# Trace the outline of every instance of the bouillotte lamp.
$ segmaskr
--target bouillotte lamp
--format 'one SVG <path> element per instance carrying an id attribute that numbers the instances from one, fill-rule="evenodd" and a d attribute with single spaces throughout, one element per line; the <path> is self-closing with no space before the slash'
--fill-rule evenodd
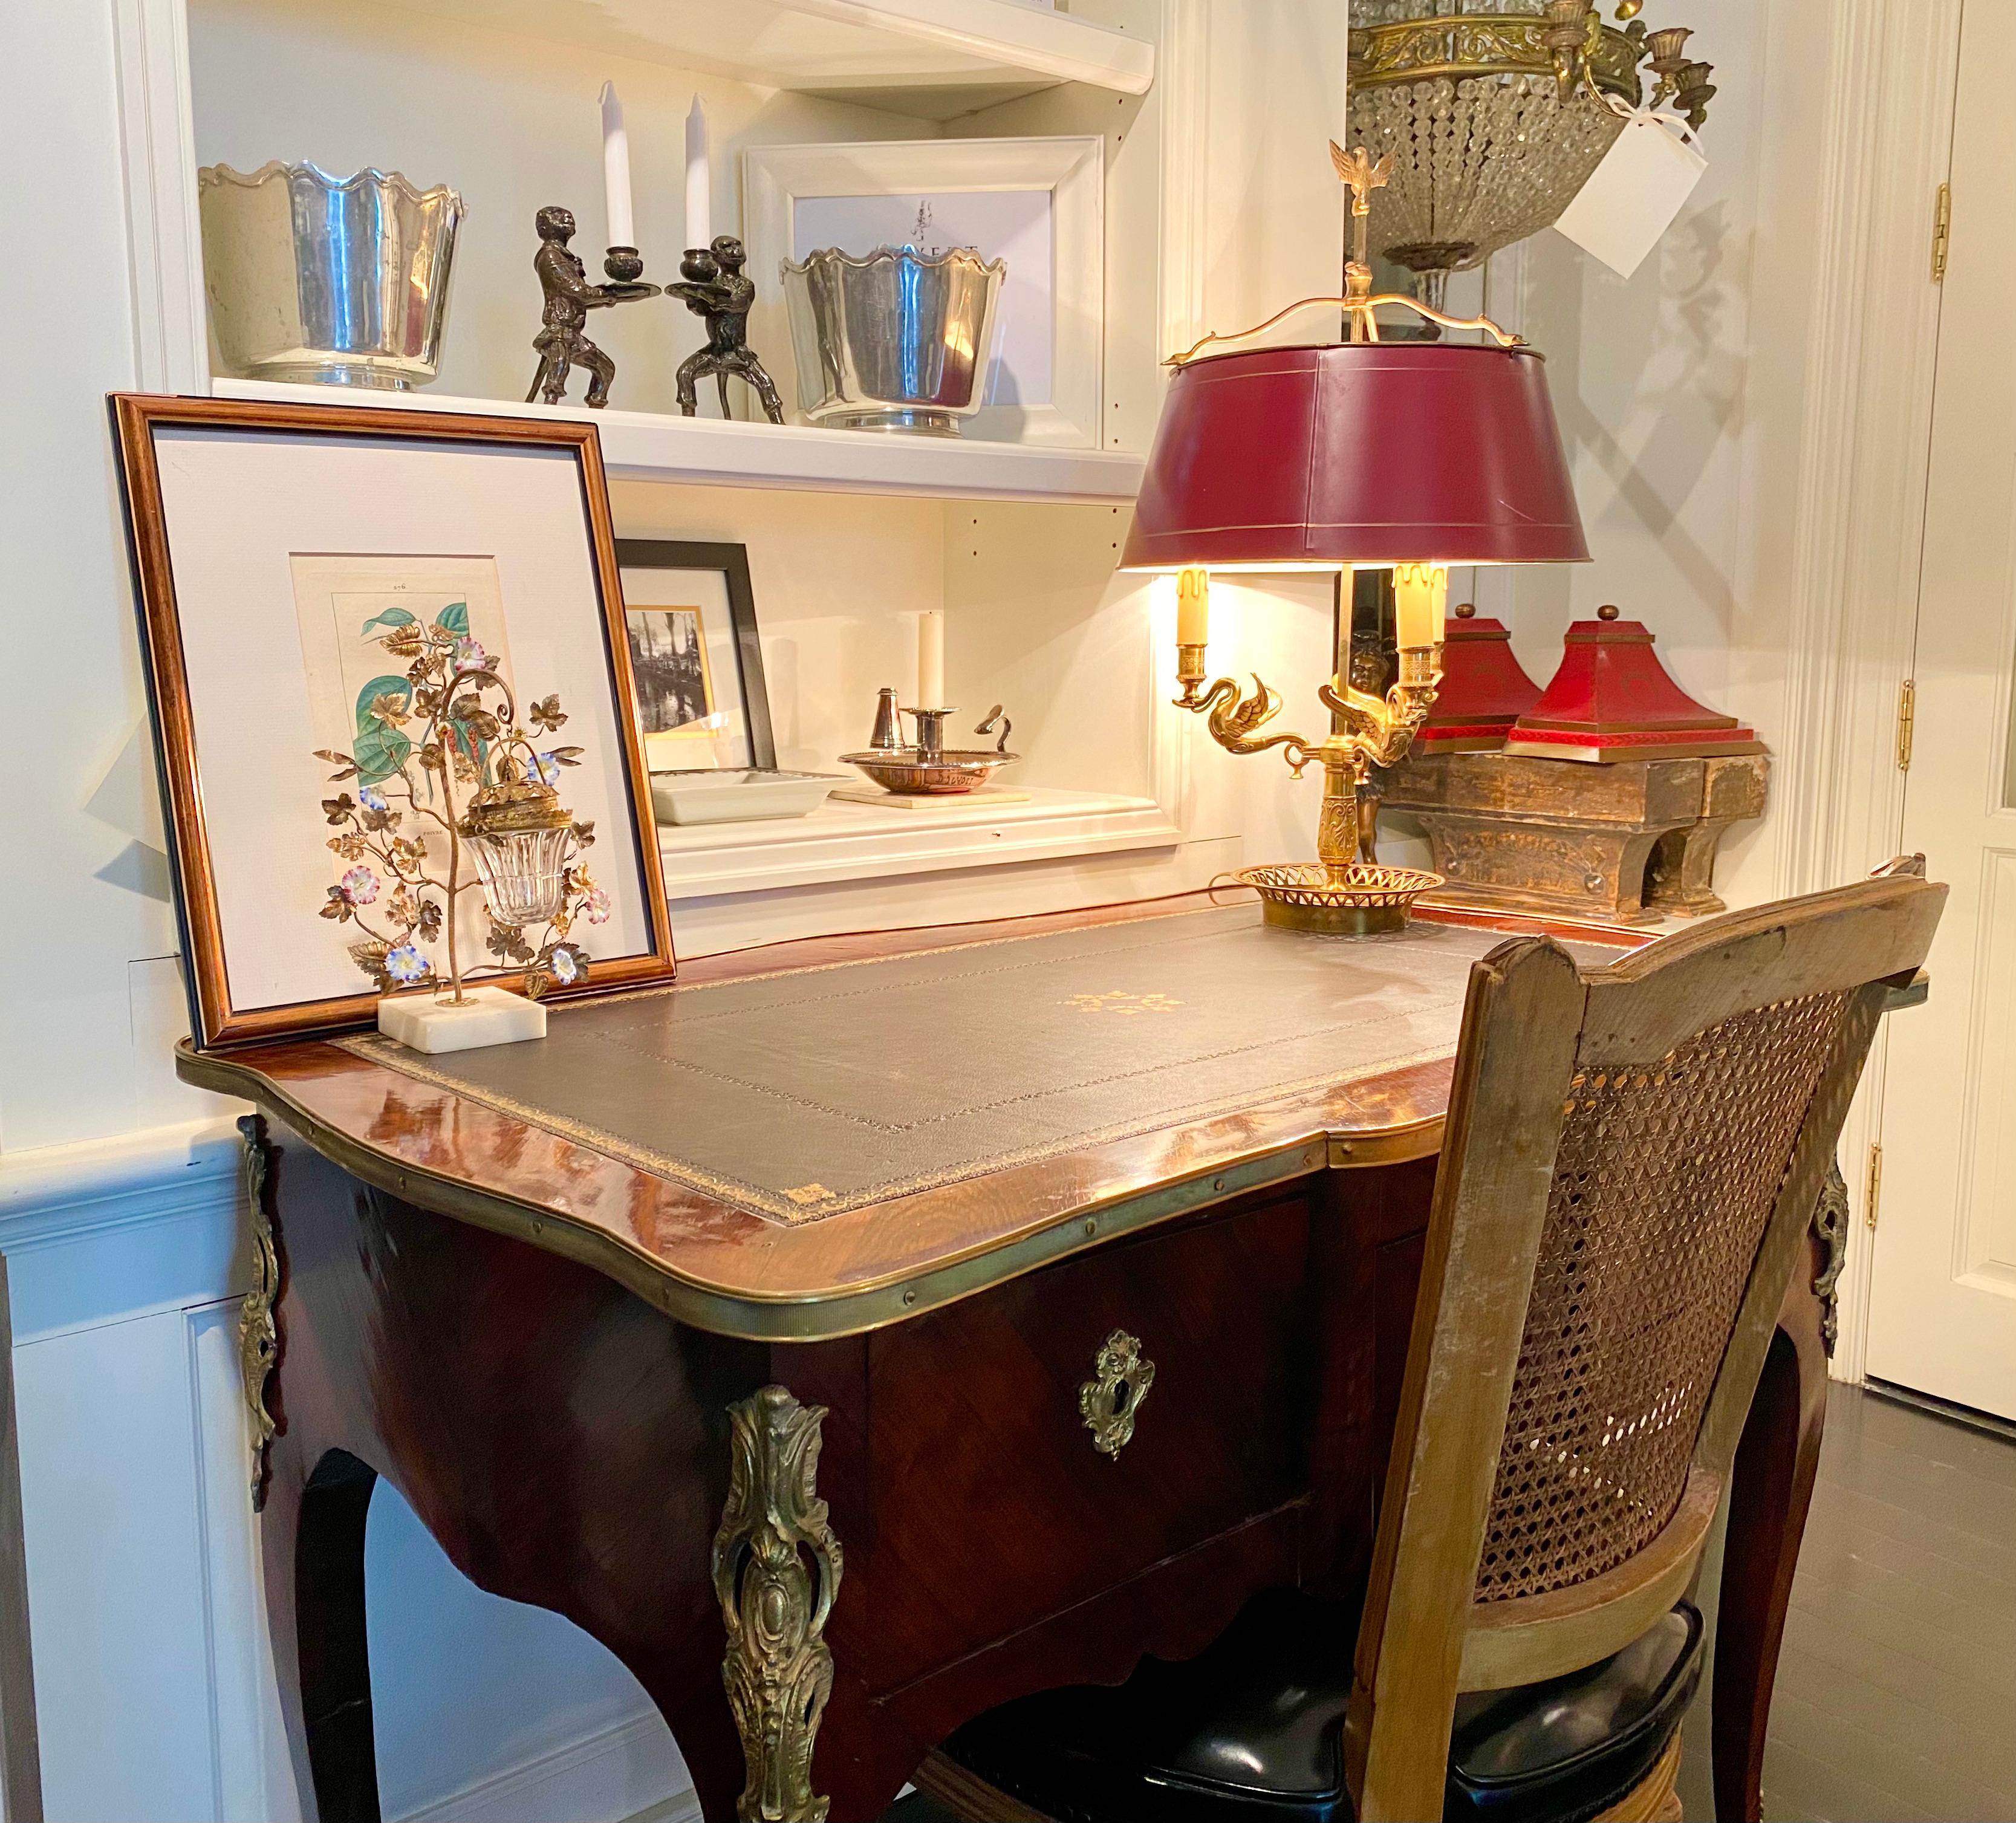
<path id="1" fill-rule="evenodd" d="M 1345 299 L 1308 300 L 1240 337 L 1206 340 L 1178 358 L 1123 559 L 1123 568 L 1179 576 L 1179 706 L 1208 716 L 1213 738 L 1236 754 L 1280 747 L 1294 774 L 1319 763 L 1326 777 L 1316 865 L 1251 868 L 1239 877 L 1261 893 L 1270 922 L 1348 935 L 1398 927 L 1417 895 L 1442 883 L 1432 876 L 1376 866 L 1370 768 L 1396 764 L 1433 704 L 1440 678 L 1449 566 L 1589 559 L 1539 355 L 1485 319 L 1457 320 L 1410 298 L 1373 297 L 1365 251 L 1370 199 L 1390 167 L 1331 147 L 1340 174 L 1353 191 L 1355 246 Z M 1341 571 L 1361 567 L 1394 570 L 1399 679 L 1382 699 L 1350 686 L 1348 625 L 1341 627 L 1337 674 L 1317 692 L 1333 717 L 1327 739 L 1258 732 L 1279 713 L 1280 697 L 1257 677 L 1250 697 L 1229 678 L 1204 684 L 1210 572 Z M 1340 345 L 1226 350 L 1319 304 L 1348 313 L 1352 340 Z M 1402 305 L 1445 327 L 1487 332 L 1485 343 L 1381 343 L 1374 309 Z"/>

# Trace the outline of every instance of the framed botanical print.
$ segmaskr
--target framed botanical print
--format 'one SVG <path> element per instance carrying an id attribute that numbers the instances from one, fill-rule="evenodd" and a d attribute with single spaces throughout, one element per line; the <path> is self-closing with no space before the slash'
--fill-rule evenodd
<path id="1" fill-rule="evenodd" d="M 117 395 L 113 404 L 196 1040 L 205 1048 L 333 1031 L 372 1023 L 382 993 L 462 977 L 561 998 L 670 979 L 675 958 L 651 811 L 605 482 L 594 426 L 355 408 Z M 511 870 L 545 855 L 553 893 Z"/>
<path id="2" fill-rule="evenodd" d="M 775 749 L 747 549 L 740 544 L 619 538 L 616 548 L 624 596 L 639 728 L 650 771 L 657 772 L 710 768 L 775 769 Z"/>

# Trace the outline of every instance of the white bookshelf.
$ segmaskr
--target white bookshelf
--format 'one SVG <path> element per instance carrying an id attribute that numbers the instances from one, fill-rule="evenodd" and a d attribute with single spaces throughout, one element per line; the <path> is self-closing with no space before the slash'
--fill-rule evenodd
<path id="1" fill-rule="evenodd" d="M 898 811 L 859 802 L 831 800 L 805 818 L 690 827 L 662 825 L 657 832 L 669 896 L 675 903 L 697 898 L 1177 845 L 1185 836 L 1177 817 L 1154 799 L 1057 789 L 1031 789 L 1024 802 L 948 799 L 941 805 Z M 1014 789 L 1011 771 L 1002 784 Z"/>
<path id="2" fill-rule="evenodd" d="M 1159 407 L 1163 182 L 1157 47 L 1174 0 L 1078 0 L 1076 11 L 1002 0 L 127 0 L 131 232 L 149 261 L 142 333 L 152 387 L 242 400 L 596 424 L 621 535 L 745 542 L 751 555 L 782 765 L 840 771 L 835 756 L 862 743 L 875 688 L 906 674 L 917 610 L 947 609 L 971 703 L 1008 702 L 1026 760 L 1002 781 L 1028 796 L 909 812 L 837 801 L 805 819 L 658 832 L 669 890 L 718 947 L 823 915 L 877 919 L 927 905 L 952 916 L 976 872 L 1028 896 L 1065 890 L 1017 863 L 1085 861 L 1108 890 L 1156 890 L 1193 843 L 1186 724 L 1140 664 L 1150 620 L 1142 588 L 1112 574 Z M 683 117 L 700 88 L 717 134 L 717 221 L 739 221 L 740 149 L 775 143 L 1100 133 L 1107 138 L 1106 391 L 1097 448 L 888 436 L 672 412 L 668 377 L 698 328 L 670 307 L 612 313 L 596 325 L 619 368 L 614 408 L 524 404 L 538 299 L 527 249 L 534 207 L 561 199 L 595 216 L 600 178 L 594 94 L 605 75 L 619 80 L 629 114 L 646 258 L 677 243 Z M 454 181 L 470 199 L 443 383 L 408 394 L 231 379 L 209 371 L 194 169 L 220 160 L 249 169 L 272 156 L 313 156 L 335 169 L 373 163 Z M 1100 656 L 1060 671 L 1064 653 Z"/>
<path id="3" fill-rule="evenodd" d="M 396 0 L 405 9 L 610 54 L 675 64 L 787 92 L 850 102 L 926 120 L 943 120 L 1066 82 L 1079 82 L 1129 95 L 1146 95 L 1155 77 L 1156 48 L 1145 39 L 1019 0 Z"/>
<path id="4" fill-rule="evenodd" d="M 1139 489 L 1146 462 L 1139 455 L 971 440 L 879 435 L 859 432 L 565 405 L 553 407 L 421 391 L 400 393 L 311 384 L 286 384 L 218 377 L 211 383 L 217 397 L 508 417 L 562 419 L 596 424 L 606 467 L 616 480 L 951 499 L 1131 505 Z"/>

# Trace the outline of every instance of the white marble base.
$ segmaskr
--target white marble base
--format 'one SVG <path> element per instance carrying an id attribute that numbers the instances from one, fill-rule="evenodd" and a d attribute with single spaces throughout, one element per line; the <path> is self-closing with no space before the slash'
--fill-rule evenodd
<path id="1" fill-rule="evenodd" d="M 546 1010 L 542 1004 L 495 986 L 465 987 L 466 1005 L 458 1005 L 440 1003 L 430 994 L 383 998 L 379 1003 L 378 1025 L 380 1033 L 420 1052 L 437 1055 L 544 1037 L 546 1031 Z"/>

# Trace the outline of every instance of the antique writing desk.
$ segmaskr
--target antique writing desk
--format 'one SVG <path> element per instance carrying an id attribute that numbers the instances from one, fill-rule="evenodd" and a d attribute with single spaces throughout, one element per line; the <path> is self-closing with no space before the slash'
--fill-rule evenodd
<path id="1" fill-rule="evenodd" d="M 679 987 L 556 1011 L 542 1042 L 427 1060 L 371 1037 L 180 1058 L 189 1080 L 249 1098 L 248 1173 L 264 1266 L 244 1319 L 269 1610 L 296 1764 L 326 1823 L 378 1817 L 363 1616 L 363 1520 L 375 1476 L 390 1477 L 455 1562 L 483 1587 L 568 1615 L 633 1670 L 675 1734 L 709 1818 L 874 1818 L 945 1735 L 982 1708 L 1042 1686 L 1124 1678 L 1144 1653 L 1191 1654 L 1262 1587 L 1292 1582 L 1348 1596 L 1365 1564 L 1406 1351 L 1435 1164 L 1469 968 L 1518 921 L 1423 920 L 1401 936 L 1345 943 L 1264 928 L 1256 908 L 1187 901 L 949 930 L 826 940 L 687 965 Z M 1795 1282 L 1737 1466 L 1714 1682 L 1719 1814 L 1753 1818 L 1770 1680 L 1820 1435 L 1824 1275 Z"/>

